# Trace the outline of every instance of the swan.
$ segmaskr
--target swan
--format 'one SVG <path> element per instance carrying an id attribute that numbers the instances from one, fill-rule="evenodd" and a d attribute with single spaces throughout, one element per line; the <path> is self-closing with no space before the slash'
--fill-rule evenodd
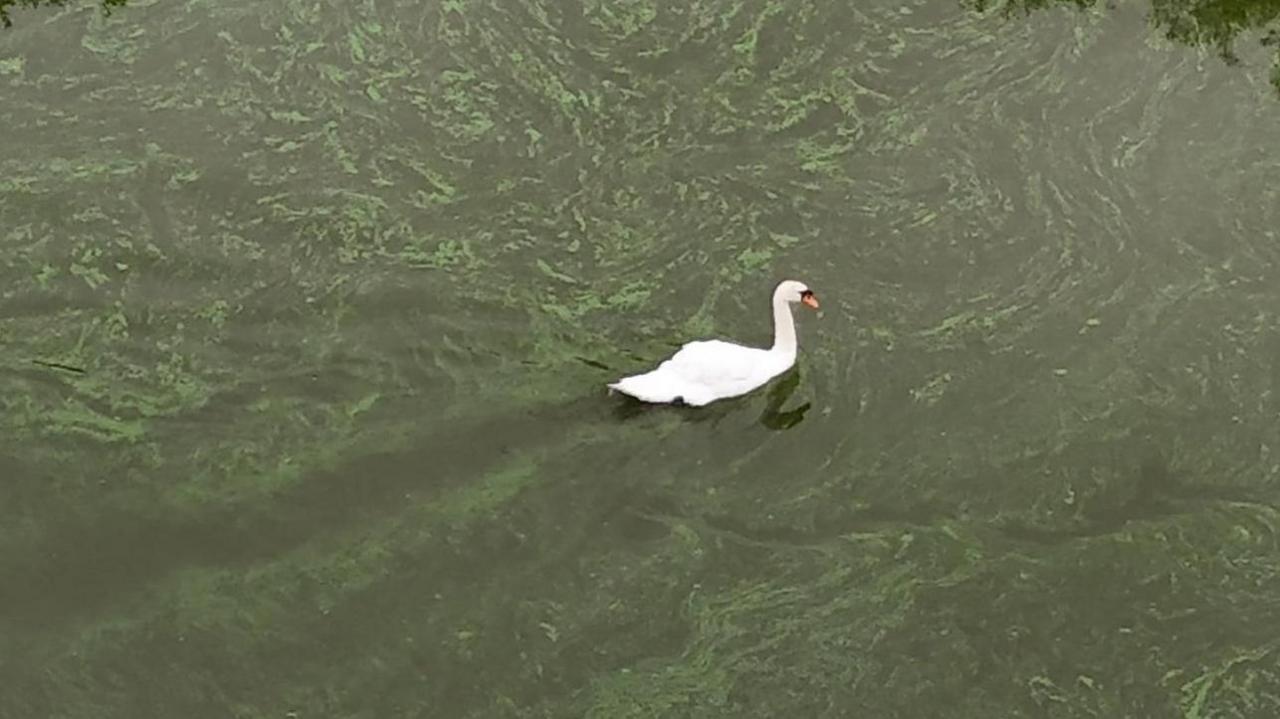
<path id="1" fill-rule="evenodd" d="M 799 302 L 817 310 L 819 304 L 813 292 L 803 283 L 787 279 L 777 286 L 772 297 L 774 328 L 774 343 L 770 349 L 753 348 L 719 340 L 696 341 L 687 343 L 672 356 L 650 372 L 626 377 L 609 384 L 609 388 L 649 403 L 670 403 L 702 406 L 717 400 L 743 395 L 761 386 L 794 365 L 797 352 L 797 337 L 790 304 Z"/>

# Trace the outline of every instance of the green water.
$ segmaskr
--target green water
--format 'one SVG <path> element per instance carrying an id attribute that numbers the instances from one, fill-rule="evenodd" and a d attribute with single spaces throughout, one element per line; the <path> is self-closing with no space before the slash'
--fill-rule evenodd
<path id="1" fill-rule="evenodd" d="M 1214 48 L 1178 42 L 1139 5 L 1002 14 L 941 0 L 902 3 L 746 0 L 203 1 L 17 11 L 0 44 L 0 717 L 205 717 L 1276 717 L 1280 700 L 1280 110 L 1269 52 L 1246 30 L 1227 63 Z M 685 340 L 716 336 L 767 345 L 770 289 L 783 277 L 806 281 L 823 301 L 821 314 L 801 313 L 799 368 L 762 391 L 699 410 L 643 407 L 605 394 L 603 383 L 652 366 Z"/>

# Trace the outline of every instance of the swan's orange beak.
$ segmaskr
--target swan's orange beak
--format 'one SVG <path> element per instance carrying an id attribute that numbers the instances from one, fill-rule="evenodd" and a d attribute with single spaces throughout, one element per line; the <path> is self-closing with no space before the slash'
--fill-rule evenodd
<path id="1" fill-rule="evenodd" d="M 812 293 L 808 293 L 802 296 L 801 301 L 804 304 L 816 310 L 819 308 L 819 303 L 816 298 Z"/>

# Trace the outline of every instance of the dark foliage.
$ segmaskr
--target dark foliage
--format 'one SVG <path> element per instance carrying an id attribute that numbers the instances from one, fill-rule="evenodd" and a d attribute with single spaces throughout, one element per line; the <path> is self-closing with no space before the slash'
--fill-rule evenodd
<path id="1" fill-rule="evenodd" d="M 1241 62 L 1235 52 L 1236 43 L 1241 34 L 1258 33 L 1264 46 L 1275 48 L 1271 76 L 1271 84 L 1280 92 L 1280 0 L 1151 0 L 1150 21 L 1170 39 L 1187 45 L 1211 48 L 1229 65 Z M 1008 0 L 1003 3 L 986 0 L 963 0 L 967 5 L 981 11 L 1000 6 L 1006 15 L 1025 14 L 1049 7 L 1068 5 L 1083 9 L 1097 6 L 1101 0 Z"/>

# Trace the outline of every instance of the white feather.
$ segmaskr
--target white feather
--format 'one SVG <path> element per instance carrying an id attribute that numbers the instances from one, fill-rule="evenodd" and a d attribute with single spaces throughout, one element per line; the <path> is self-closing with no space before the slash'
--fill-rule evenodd
<path id="1" fill-rule="evenodd" d="M 623 378 L 607 386 L 646 402 L 669 403 L 680 401 L 693 406 L 702 406 L 716 400 L 747 394 L 793 366 L 796 355 L 796 336 L 789 304 L 802 301 L 816 305 L 811 292 L 801 283 L 787 280 L 778 286 L 773 295 L 773 310 L 775 326 L 775 342 L 771 349 L 753 348 L 719 340 L 696 341 L 688 343 L 652 371 Z"/>

